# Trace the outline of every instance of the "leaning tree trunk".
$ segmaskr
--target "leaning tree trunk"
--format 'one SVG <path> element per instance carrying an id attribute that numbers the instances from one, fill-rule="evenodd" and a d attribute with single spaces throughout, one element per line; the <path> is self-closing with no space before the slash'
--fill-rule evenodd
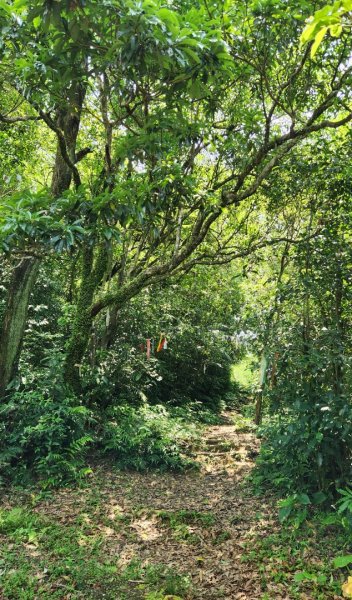
<path id="1" fill-rule="evenodd" d="M 0 398 L 4 395 L 6 388 L 10 381 L 20 354 L 27 318 L 29 299 L 39 271 L 40 259 L 33 257 L 24 257 L 14 269 L 10 286 L 8 292 L 7 304 L 0 332 Z M 76 145 L 79 129 L 81 112 L 85 95 L 85 88 L 79 84 L 70 91 L 70 99 L 71 103 L 70 110 L 66 108 L 60 111 L 57 120 L 57 125 L 63 132 L 66 142 L 67 150 L 72 163 L 76 163 Z M 58 143 L 53 172 L 51 190 L 54 197 L 58 197 L 71 186 L 72 170 L 64 160 Z"/>
<path id="2" fill-rule="evenodd" d="M 27 318 L 28 307 L 30 295 L 39 269 L 39 260 L 31 257 L 26 257 L 21 259 L 19 263 L 14 269 L 9 288 L 7 303 L 2 325 L 0 340 L 0 398 L 4 395 L 7 386 L 11 380 L 15 365 L 21 348 L 23 336 Z"/>

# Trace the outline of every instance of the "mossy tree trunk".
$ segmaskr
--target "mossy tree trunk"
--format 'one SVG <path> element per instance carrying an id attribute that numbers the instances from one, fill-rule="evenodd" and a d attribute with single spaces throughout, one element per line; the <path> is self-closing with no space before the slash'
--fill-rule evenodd
<path id="1" fill-rule="evenodd" d="M 105 275 L 108 263 L 108 252 L 105 246 L 101 247 L 95 260 L 93 246 L 87 244 L 82 251 L 82 275 L 75 317 L 68 346 L 64 370 L 64 376 L 66 382 L 76 394 L 80 394 L 82 391 L 80 371 L 82 361 L 88 345 L 92 330 L 93 318 L 91 308 L 95 292 Z"/>

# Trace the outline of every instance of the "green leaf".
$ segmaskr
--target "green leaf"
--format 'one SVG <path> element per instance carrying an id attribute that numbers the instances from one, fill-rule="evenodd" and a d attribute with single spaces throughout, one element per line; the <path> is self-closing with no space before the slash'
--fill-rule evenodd
<path id="1" fill-rule="evenodd" d="M 352 563 L 352 554 L 348 554 L 350 555 L 345 555 L 339 556 L 334 558 L 333 563 L 334 568 L 342 568 Z"/>
<path id="2" fill-rule="evenodd" d="M 352 490 L 349 488 L 344 489 L 338 488 L 337 490 L 340 494 L 344 496 L 349 497 L 352 499 Z"/>
<path id="3" fill-rule="evenodd" d="M 311 581 L 316 579 L 316 575 L 305 571 L 297 573 L 294 576 L 294 581 L 296 582 Z"/>
<path id="4" fill-rule="evenodd" d="M 298 500 L 301 504 L 306 505 L 312 504 L 311 503 L 311 501 L 308 495 L 304 493 L 298 496 Z"/>
<path id="5" fill-rule="evenodd" d="M 204 94 L 205 89 L 203 85 L 197 80 L 196 80 L 189 85 L 189 93 L 192 98 L 196 99 L 201 98 Z"/>
<path id="6" fill-rule="evenodd" d="M 81 30 L 78 24 L 77 23 L 73 23 L 70 27 L 69 29 L 71 37 L 72 37 L 73 41 L 77 42 L 80 39 L 81 35 Z"/>
<path id="7" fill-rule="evenodd" d="M 297 500 L 297 494 L 294 494 L 282 500 L 280 500 L 279 505 L 281 507 L 285 507 L 290 506 L 291 508 L 296 504 Z"/>
<path id="8" fill-rule="evenodd" d="M 343 30 L 342 25 L 334 25 L 329 28 L 330 33 L 332 37 L 336 37 L 336 38 L 340 36 Z"/>
<path id="9" fill-rule="evenodd" d="M 189 46 L 196 47 L 202 49 L 204 48 L 204 44 L 202 44 L 199 40 L 189 37 L 190 38 L 183 39 L 181 43 L 182 46 Z"/>
<path id="10" fill-rule="evenodd" d="M 7 14 L 12 14 L 11 7 L 7 4 L 6 0 L 0 0 L 0 9 L 4 10 Z"/>
<path id="11" fill-rule="evenodd" d="M 312 502 L 314 505 L 318 505 L 323 503 L 326 501 L 327 497 L 327 496 L 324 492 L 320 491 L 315 493 L 314 493 L 312 497 Z"/>
<path id="12" fill-rule="evenodd" d="M 279 509 L 279 513 L 278 515 L 280 523 L 283 523 L 290 515 L 292 511 L 292 506 L 284 506 Z"/>
<path id="13" fill-rule="evenodd" d="M 186 55 L 193 59 L 193 61 L 199 64 L 201 61 L 197 53 L 190 48 L 184 48 L 184 50 L 183 50 Z"/>
<path id="14" fill-rule="evenodd" d="M 314 43 L 313 43 L 310 54 L 312 59 L 314 57 L 322 41 L 328 30 L 328 27 L 324 27 L 316 34 Z"/>
<path id="15" fill-rule="evenodd" d="M 301 43 L 304 44 L 310 41 L 314 36 L 317 25 L 316 21 L 313 21 L 307 25 L 303 32 L 301 36 Z"/>
<path id="16" fill-rule="evenodd" d="M 177 27 L 179 27 L 179 20 L 176 13 L 166 8 L 162 8 L 158 11 L 157 15 L 164 21 L 167 21 L 173 25 Z"/>
<path id="17" fill-rule="evenodd" d="M 338 513 L 341 514 L 346 511 L 349 510 L 352 512 L 352 503 L 350 499 L 348 499 L 346 500 L 341 502 L 338 509 Z"/>

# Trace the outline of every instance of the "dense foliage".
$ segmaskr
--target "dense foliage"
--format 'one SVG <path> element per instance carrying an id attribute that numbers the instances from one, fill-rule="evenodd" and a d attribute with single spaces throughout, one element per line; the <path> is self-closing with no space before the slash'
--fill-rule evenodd
<path id="1" fill-rule="evenodd" d="M 264 427 L 265 442 L 262 449 L 260 481 L 268 480 L 287 490 L 310 492 L 322 491 L 333 494 L 335 488 L 346 484 L 351 476 L 352 427 L 350 361 L 351 338 L 350 333 L 350 267 L 351 263 L 350 234 L 351 225 L 350 202 L 351 183 L 349 169 L 345 162 L 348 134 L 345 141 L 336 142 L 336 148 L 330 155 L 323 179 L 319 160 L 323 161 L 326 144 L 322 144 L 321 153 L 309 166 L 304 166 L 300 158 L 290 165 L 292 177 L 288 178 L 287 184 L 295 195 L 304 181 L 303 177 L 309 174 L 309 184 L 303 190 L 303 201 L 307 208 L 306 226 L 313 236 L 293 246 L 287 245 L 272 270 L 262 263 L 261 276 L 266 278 L 267 293 L 263 298 L 265 306 L 251 323 L 261 334 L 256 343 L 266 362 L 266 376 L 261 394 L 265 396 L 265 412 L 270 415 L 270 424 Z"/>
<path id="2" fill-rule="evenodd" d="M 106 456 L 121 466 L 142 470 L 153 468 L 183 469 L 193 465 L 186 455 L 186 441 L 197 437 L 196 430 L 190 423 L 216 420 L 214 414 L 227 406 L 239 405 L 239 388 L 231 381 L 231 364 L 241 351 L 234 342 L 235 325 L 232 311 L 238 310 L 240 298 L 238 285 L 226 271 L 222 283 L 208 281 L 213 293 L 211 306 L 203 284 L 209 280 L 204 270 L 196 277 L 192 274 L 170 285 L 154 286 L 119 312 L 111 340 L 107 335 L 105 321 L 97 324 L 83 371 L 84 386 L 82 397 L 75 396 L 63 380 L 63 362 L 65 358 L 65 337 L 72 313 L 72 306 L 62 295 L 62 287 L 47 280 L 43 273 L 38 278 L 36 292 L 32 295 L 19 369 L 10 386 L 1 408 L 2 426 L 0 461 L 0 473 L 5 484 L 10 478 L 23 482 L 39 476 L 45 487 L 89 475 L 89 456 Z M 167 337 L 167 349 L 156 352 L 160 336 L 164 331 Z M 63 282 L 66 270 L 65 264 L 56 273 L 56 277 Z M 147 339 L 151 339 L 152 345 L 149 358 L 146 349 Z M 196 306 L 192 301 L 195 296 L 199 298 Z"/>
<path id="3" fill-rule="evenodd" d="M 29 481 L 34 475 L 51 484 L 85 476 L 91 456 L 107 455 L 121 465 L 137 468 L 181 468 L 189 463 L 184 456 L 184 440 L 190 436 L 186 419 L 211 420 L 210 412 L 240 405 L 240 391 L 231 378 L 231 366 L 249 350 L 261 366 L 261 385 L 256 394 L 256 421 L 264 420 L 264 440 L 257 480 L 291 492 L 335 494 L 351 477 L 352 422 L 350 360 L 350 203 L 351 39 L 348 32 L 349 1 L 326 7 L 307 2 L 255 1 L 178 2 L 120 0 L 84 1 L 0 0 L 0 157 L 0 353 L 1 441 L 0 466 L 3 476 Z M 157 347 L 166 337 L 167 349 Z"/>

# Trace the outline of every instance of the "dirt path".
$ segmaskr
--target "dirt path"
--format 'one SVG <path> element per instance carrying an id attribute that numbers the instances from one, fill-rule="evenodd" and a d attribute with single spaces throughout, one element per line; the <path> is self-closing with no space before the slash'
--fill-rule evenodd
<path id="1" fill-rule="evenodd" d="M 238 433 L 232 424 L 208 428 L 201 447 L 195 459 L 200 463 L 200 473 L 154 478 L 147 483 L 143 478 L 134 482 L 134 502 L 139 493 L 146 511 L 132 525 L 144 540 L 144 547 L 139 549 L 145 559 L 154 560 L 165 558 L 179 571 L 191 574 L 196 591 L 195 598 L 208 599 L 253 599 L 261 597 L 260 578 L 257 573 L 249 572 L 241 560 L 244 553 L 246 540 L 268 522 L 270 513 L 265 502 L 247 495 L 245 479 L 253 466 L 253 458 L 257 449 L 257 441 L 251 433 Z M 149 509 L 153 511 L 165 510 L 171 513 L 182 511 L 194 511 L 214 518 L 209 528 L 195 518 L 188 527 L 190 538 L 184 530 L 185 539 L 181 540 L 183 531 L 177 531 L 177 524 L 170 536 L 170 528 L 160 530 L 158 517 L 150 517 Z"/>
<path id="2" fill-rule="evenodd" d="M 111 556 L 116 556 L 122 567 L 137 558 L 147 563 L 166 563 L 178 573 L 185 573 L 191 578 L 194 591 L 189 597 L 205 600 L 225 598 L 233 600 L 262 598 L 259 574 L 251 571 L 241 562 L 248 541 L 261 530 L 263 536 L 273 515 L 265 500 L 256 498 L 246 492 L 246 478 L 253 466 L 253 459 L 257 452 L 258 442 L 253 434 L 239 432 L 230 420 L 227 424 L 209 427 L 205 433 L 200 448 L 194 452 L 194 457 L 200 466 L 199 472 L 175 474 L 128 474 L 106 471 L 95 474 L 100 481 L 97 487 L 99 491 L 94 511 L 88 508 L 84 492 L 78 495 L 65 490 L 58 493 L 54 500 L 36 507 L 66 524 L 85 512 L 93 530 L 98 526 L 105 535 L 105 551 Z"/>

